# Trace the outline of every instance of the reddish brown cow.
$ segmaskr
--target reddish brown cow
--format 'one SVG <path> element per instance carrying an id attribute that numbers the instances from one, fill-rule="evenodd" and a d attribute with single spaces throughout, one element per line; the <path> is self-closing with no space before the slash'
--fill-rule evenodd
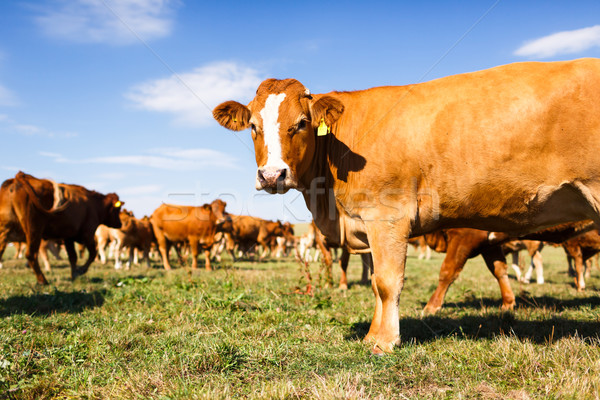
<path id="1" fill-rule="evenodd" d="M 272 193 L 284 193 L 290 189 L 300 190 L 318 227 L 330 241 L 347 246 L 355 252 L 372 252 L 374 263 L 372 285 L 375 301 L 375 310 L 366 340 L 374 342 L 374 352 L 391 351 L 400 341 L 398 304 L 403 285 L 408 238 L 444 229 L 463 227 L 511 233 L 515 236 L 566 222 L 591 219 L 600 226 L 600 165 L 596 157 L 600 150 L 600 59 L 583 59 L 574 61 L 517 63 L 406 86 L 388 86 L 356 91 L 313 94 L 296 79 L 268 79 L 260 85 L 253 100 L 246 106 L 234 101 L 225 102 L 214 109 L 213 116 L 224 127 L 238 131 L 251 128 L 257 166 L 256 188 Z"/>
<path id="2" fill-rule="evenodd" d="M 457 279 L 467 260 L 481 254 L 488 268 L 497 280 L 500 287 L 502 299 L 502 309 L 512 309 L 515 304 L 515 297 L 509 283 L 505 258 L 500 245 L 489 241 L 489 232 L 475 229 L 463 228 L 441 230 L 424 236 L 428 245 L 437 252 L 446 254 L 440 270 L 438 286 L 425 307 L 423 313 L 434 314 L 442 307 L 445 296 L 450 285 Z"/>
<path id="3" fill-rule="evenodd" d="M 72 280 L 86 272 L 96 256 L 96 248 L 94 233 L 98 225 L 103 224 L 114 227 L 120 227 L 119 212 L 122 204 L 115 193 L 104 195 L 77 185 L 59 184 L 19 172 L 15 177 L 4 182 L 0 190 L 0 257 L 8 241 L 26 241 L 27 245 L 26 257 L 29 265 L 35 273 L 38 283 L 43 284 L 48 283 L 40 268 L 38 261 L 38 251 L 42 239 L 63 239 L 70 263 Z M 82 267 L 77 268 L 77 256 L 74 245 L 75 242 L 83 243 L 89 251 L 89 257 Z"/>
<path id="4" fill-rule="evenodd" d="M 168 258 L 170 246 L 174 243 L 181 242 L 187 242 L 190 246 L 192 257 L 192 269 L 197 269 L 197 258 L 200 246 L 205 253 L 205 270 L 212 270 L 210 260 L 210 250 L 214 243 L 214 239 L 218 226 L 223 225 L 226 221 L 225 211 L 226 203 L 218 199 L 209 204 L 205 204 L 199 207 L 178 205 L 163 204 L 154 211 L 150 219 L 163 261 L 165 270 L 172 270 Z"/>
<path id="5" fill-rule="evenodd" d="M 445 295 L 450 285 L 457 279 L 467 260 L 481 254 L 488 268 L 497 280 L 500 287 L 502 299 L 502 309 L 512 309 L 515 304 L 515 297 L 509 284 L 506 261 L 501 245 L 511 241 L 511 237 L 505 233 L 491 232 L 467 228 L 455 228 L 438 231 L 424 236 L 428 244 L 434 251 L 447 253 L 440 270 L 438 286 L 424 309 L 424 313 L 434 314 L 442 307 Z M 579 222 L 563 224 L 524 236 L 521 239 L 537 241 L 542 240 L 559 243 L 571 238 L 579 236 L 593 228 L 594 224 L 590 221 L 583 221 Z"/>

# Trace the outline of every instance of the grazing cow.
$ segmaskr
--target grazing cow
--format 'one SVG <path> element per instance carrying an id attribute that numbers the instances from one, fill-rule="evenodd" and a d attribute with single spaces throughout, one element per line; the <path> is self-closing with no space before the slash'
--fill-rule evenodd
<path id="1" fill-rule="evenodd" d="M 504 244 L 502 248 L 505 255 L 511 254 L 512 260 L 512 267 L 515 272 L 517 280 L 523 283 L 529 283 L 534 269 L 535 267 L 536 275 L 536 280 L 537 284 L 544 284 L 543 267 L 543 260 L 541 252 L 544 246 L 543 241 L 527 240 L 515 240 Z M 519 251 L 526 249 L 530 256 L 531 260 L 530 264 L 525 274 L 522 274 L 519 264 Z"/>
<path id="2" fill-rule="evenodd" d="M 271 247 L 271 243 L 278 237 L 284 236 L 289 237 L 289 230 L 284 232 L 284 225 L 279 221 L 270 221 L 255 217 L 243 215 L 238 216 L 234 215 L 230 215 L 232 223 L 231 229 L 227 232 L 231 237 L 233 241 L 243 253 L 247 253 L 256 249 L 258 245 L 262 246 L 262 252 L 259 257 L 260 262 L 266 255 Z M 293 229 L 290 234 L 293 236 Z"/>
<path id="3" fill-rule="evenodd" d="M 119 213 L 122 203 L 115 193 L 104 195 L 77 185 L 59 184 L 19 172 L 15 177 L 4 182 L 0 190 L 0 257 L 4 250 L 7 241 L 27 241 L 26 257 L 40 284 L 48 283 L 39 266 L 37 254 L 42 239 L 63 239 L 70 263 L 72 280 L 85 273 L 96 256 L 96 246 L 93 234 L 100 223 L 113 227 L 120 227 Z M 89 251 L 89 258 L 82 267 L 77 268 L 77 256 L 74 245 L 75 242 L 83 243 Z"/>
<path id="4" fill-rule="evenodd" d="M 213 244 L 218 227 L 222 226 L 227 220 L 225 211 L 226 203 L 218 199 L 209 204 L 205 204 L 199 207 L 167 204 L 163 204 L 154 211 L 150 219 L 162 258 L 165 270 L 172 270 L 168 258 L 170 247 L 173 243 L 186 242 L 190 246 L 192 257 L 192 270 L 197 269 L 197 258 L 200 246 L 205 253 L 205 270 L 212 270 L 210 260 L 210 251 Z"/>
<path id="5" fill-rule="evenodd" d="M 356 91 L 312 95 L 299 81 L 269 79 L 261 83 L 253 100 L 246 106 L 234 101 L 222 103 L 214 109 L 213 116 L 223 127 L 238 131 L 251 128 L 257 165 L 256 188 L 271 193 L 284 193 L 291 189 L 300 190 L 317 225 L 329 240 L 347 246 L 355 252 L 372 252 L 374 264 L 372 286 L 376 301 L 372 322 L 365 340 L 374 342 L 373 352 L 390 352 L 399 342 L 398 302 L 403 285 L 408 238 L 446 228 L 464 227 L 522 234 L 565 222 L 592 219 L 600 225 L 600 165 L 596 158 L 600 148 L 600 59 L 582 59 L 573 61 L 544 63 L 534 62 L 518 63 L 407 86 L 388 86 Z"/>

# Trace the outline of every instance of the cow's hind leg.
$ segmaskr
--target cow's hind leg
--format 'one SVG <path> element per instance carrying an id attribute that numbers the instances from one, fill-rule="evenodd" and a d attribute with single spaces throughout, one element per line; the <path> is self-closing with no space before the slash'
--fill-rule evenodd
<path id="1" fill-rule="evenodd" d="M 189 242 L 192 258 L 192 264 L 191 268 L 192 270 L 196 270 L 197 268 L 199 248 L 199 238 L 195 237 L 191 237 L 189 238 Z"/>
<path id="2" fill-rule="evenodd" d="M 41 239 L 42 238 L 29 236 L 27 237 L 27 241 L 26 258 L 30 267 L 31 267 L 35 274 L 38 283 L 44 285 L 49 284 L 45 277 L 40 268 L 38 261 L 38 255 Z"/>
<path id="3" fill-rule="evenodd" d="M 497 280 L 500 288 L 502 299 L 502 310 L 512 310 L 515 305 L 515 297 L 510 285 L 507 271 L 508 267 L 504 255 L 500 246 L 494 246 L 481 252 L 487 267 Z"/>
<path id="4" fill-rule="evenodd" d="M 340 265 L 341 273 L 339 288 L 339 289 L 343 290 L 347 290 L 348 289 L 347 278 L 347 271 L 350 255 L 349 251 L 345 248 L 344 249 L 343 247 L 341 256 L 339 260 Z"/>
<path id="5" fill-rule="evenodd" d="M 7 242 L 8 234 L 8 230 L 5 230 L 0 227 L 0 268 L 2 268 L 2 262 L 1 262 L 3 254 L 6 248 L 8 241 Z"/>
<path id="6" fill-rule="evenodd" d="M 459 276 L 465 264 L 472 249 L 470 248 L 465 250 L 464 246 L 467 245 L 462 243 L 459 238 L 449 242 L 446 255 L 440 269 L 438 286 L 424 308 L 423 313 L 426 314 L 434 314 L 441 309 L 446 294 L 449 287 Z"/>
<path id="7" fill-rule="evenodd" d="M 206 248 L 205 250 L 204 248 L 205 262 L 205 269 L 208 271 L 212 271 L 211 263 L 210 258 L 210 248 Z"/>
<path id="8" fill-rule="evenodd" d="M 371 253 L 363 253 L 365 254 L 361 254 L 362 266 L 362 270 L 361 283 L 364 284 L 368 283 L 369 281 L 370 274 L 374 273 L 373 272 L 373 261 Z"/>

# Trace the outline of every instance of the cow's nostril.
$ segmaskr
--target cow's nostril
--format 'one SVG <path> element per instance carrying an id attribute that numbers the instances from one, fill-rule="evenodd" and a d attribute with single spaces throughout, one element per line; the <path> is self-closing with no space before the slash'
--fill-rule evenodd
<path id="1" fill-rule="evenodd" d="M 279 181 L 284 181 L 286 179 L 287 173 L 287 169 L 281 169 L 279 175 L 277 179 Z"/>
<path id="2" fill-rule="evenodd" d="M 266 181 L 265 177 L 264 177 L 262 169 L 258 169 L 257 174 L 258 179 L 261 184 L 264 184 Z"/>

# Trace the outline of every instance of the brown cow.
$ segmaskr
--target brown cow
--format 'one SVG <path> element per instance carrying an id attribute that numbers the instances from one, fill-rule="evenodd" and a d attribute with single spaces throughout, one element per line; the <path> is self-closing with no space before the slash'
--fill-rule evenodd
<path id="1" fill-rule="evenodd" d="M 48 283 L 40 268 L 38 261 L 38 251 L 42 239 L 63 239 L 70 263 L 72 280 L 86 272 L 96 256 L 96 248 L 94 233 L 98 225 L 102 223 L 113 227 L 120 227 L 119 213 L 122 203 L 115 193 L 104 195 L 77 185 L 59 184 L 19 172 L 15 177 L 4 182 L 0 190 L 0 257 L 4 250 L 7 241 L 27 241 L 26 257 L 29 265 L 35 273 L 38 283 L 43 284 Z M 74 245 L 75 242 L 84 243 L 89 253 L 89 258 L 82 267 L 77 268 L 77 256 Z"/>
<path id="2" fill-rule="evenodd" d="M 468 228 L 455 228 L 442 230 L 425 235 L 426 242 L 433 250 L 446 254 L 440 270 L 438 286 L 422 312 L 429 314 L 434 314 L 441 308 L 446 293 L 450 285 L 457 279 L 467 260 L 481 254 L 488 268 L 499 283 L 502 299 L 502 309 L 508 310 L 514 308 L 515 298 L 508 280 L 507 265 L 502 246 L 511 243 L 511 236 L 504 233 L 491 232 Z M 563 224 L 534 233 L 523 236 L 523 241 L 539 242 L 543 240 L 558 243 L 579 236 L 592 229 L 594 225 L 592 221 L 582 221 L 580 222 Z"/>
<path id="3" fill-rule="evenodd" d="M 218 199 L 209 204 L 205 204 L 199 207 L 167 204 L 163 204 L 154 211 L 150 219 L 162 258 L 165 270 L 172 270 L 168 258 L 170 248 L 173 243 L 186 242 L 190 245 L 192 257 L 192 270 L 197 269 L 197 259 L 199 247 L 203 249 L 205 256 L 205 270 L 212 270 L 210 262 L 210 250 L 214 243 L 215 235 L 218 227 L 226 223 L 226 215 L 225 211 L 226 203 Z"/>
<path id="4" fill-rule="evenodd" d="M 312 95 L 297 79 L 268 79 L 259 86 L 255 98 L 246 106 L 234 101 L 225 102 L 214 109 L 213 116 L 224 127 L 238 131 L 251 128 L 257 165 L 256 188 L 272 193 L 282 193 L 295 188 L 302 193 L 317 225 L 329 240 L 347 246 L 356 252 L 372 252 L 374 263 L 372 283 L 376 307 L 366 340 L 375 342 L 374 352 L 390 351 L 400 343 L 398 305 L 403 285 L 408 238 L 446 228 L 464 227 L 522 234 L 565 222 L 592 219 L 600 225 L 600 165 L 596 158 L 600 148 L 600 59 L 582 59 L 573 61 L 544 63 L 533 62 L 513 64 L 407 86 L 388 86 L 356 91 Z"/>
<path id="5" fill-rule="evenodd" d="M 445 296 L 450 285 L 457 279 L 467 260 L 481 254 L 488 268 L 497 280 L 500 287 L 502 299 L 502 309 L 506 310 L 513 309 L 515 304 L 515 297 L 509 283 L 505 258 L 500 245 L 496 243 L 490 243 L 489 236 L 490 232 L 467 228 L 447 229 L 424 235 L 427 244 L 435 251 L 446 254 L 440 270 L 438 286 L 422 312 L 429 314 L 434 314 L 441 309 Z"/>
<path id="6" fill-rule="evenodd" d="M 574 272 L 574 277 L 575 285 L 578 291 L 581 291 L 585 289 L 585 284 L 584 273 L 586 268 L 586 264 L 589 259 L 600 252 L 600 235 L 598 230 L 593 230 L 582 235 L 563 242 L 562 245 L 566 253 L 570 271 Z M 572 264 L 573 260 L 575 265 L 575 270 L 573 270 Z"/>
<path id="7" fill-rule="evenodd" d="M 238 247 L 243 253 L 247 253 L 251 251 L 256 250 L 258 245 L 262 246 L 262 251 L 259 257 L 259 262 L 266 256 L 271 246 L 272 242 L 276 241 L 276 238 L 287 235 L 289 236 L 289 230 L 286 234 L 283 224 L 279 221 L 270 221 L 255 217 L 243 215 L 230 215 L 232 223 L 231 230 L 227 232 Z"/>

